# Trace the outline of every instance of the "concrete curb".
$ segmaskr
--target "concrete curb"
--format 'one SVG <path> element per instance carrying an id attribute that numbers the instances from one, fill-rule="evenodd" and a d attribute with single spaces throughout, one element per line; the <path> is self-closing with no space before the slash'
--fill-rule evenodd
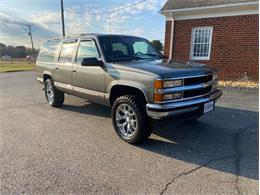
<path id="1" fill-rule="evenodd" d="M 242 91 L 259 91 L 259 88 L 253 88 L 239 87 L 219 87 L 219 89 L 228 90 L 236 90 L 239 91 L 237 90 Z"/>
<path id="2" fill-rule="evenodd" d="M 34 70 L 9 70 L 11 71 L 6 71 L 0 72 L 0 74 L 3 73 L 7 73 L 20 72 L 32 71 L 36 71 Z"/>

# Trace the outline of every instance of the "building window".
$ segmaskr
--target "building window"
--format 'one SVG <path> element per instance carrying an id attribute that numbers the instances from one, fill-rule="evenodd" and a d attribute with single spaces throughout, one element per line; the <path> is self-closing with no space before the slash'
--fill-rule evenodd
<path id="1" fill-rule="evenodd" d="M 194 27 L 192 30 L 192 36 L 191 49 L 190 56 L 191 60 L 209 60 L 210 58 L 211 45 L 212 37 L 213 27 Z"/>

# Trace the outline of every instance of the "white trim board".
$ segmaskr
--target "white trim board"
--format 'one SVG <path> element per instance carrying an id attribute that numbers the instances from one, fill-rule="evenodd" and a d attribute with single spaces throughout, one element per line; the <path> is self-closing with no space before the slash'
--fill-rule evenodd
<path id="1" fill-rule="evenodd" d="M 217 13 L 213 13 L 203 14 L 204 13 L 193 15 L 189 15 L 175 16 L 174 18 L 177 22 L 177 20 L 181 20 L 198 19 L 209 18 L 226 17 L 235 16 L 252 15 L 259 14 L 258 11 L 240 11 L 242 12 L 237 12 L 221 13 L 222 12 Z"/>

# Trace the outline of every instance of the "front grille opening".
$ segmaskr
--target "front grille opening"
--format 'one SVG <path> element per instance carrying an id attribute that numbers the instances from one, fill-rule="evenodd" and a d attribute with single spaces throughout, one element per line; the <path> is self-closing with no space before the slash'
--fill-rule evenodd
<path id="1" fill-rule="evenodd" d="M 212 88 L 212 86 L 211 86 L 204 88 L 200 89 L 185 91 L 184 90 L 183 97 L 184 98 L 188 98 L 198 96 L 200 96 L 208 93 L 211 92 Z"/>
<path id="2" fill-rule="evenodd" d="M 188 78 L 184 79 L 184 86 L 198 84 L 205 83 L 211 81 L 213 76 L 211 75 L 206 75 L 208 76 L 196 77 L 192 78 Z"/>

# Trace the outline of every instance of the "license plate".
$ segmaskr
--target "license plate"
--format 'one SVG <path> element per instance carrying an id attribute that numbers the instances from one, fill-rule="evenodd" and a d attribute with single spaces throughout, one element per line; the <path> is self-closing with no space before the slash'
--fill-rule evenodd
<path id="1" fill-rule="evenodd" d="M 204 106 L 204 113 L 210 112 L 210 111 L 214 110 L 214 101 L 210 101 L 212 102 L 205 103 Z"/>

